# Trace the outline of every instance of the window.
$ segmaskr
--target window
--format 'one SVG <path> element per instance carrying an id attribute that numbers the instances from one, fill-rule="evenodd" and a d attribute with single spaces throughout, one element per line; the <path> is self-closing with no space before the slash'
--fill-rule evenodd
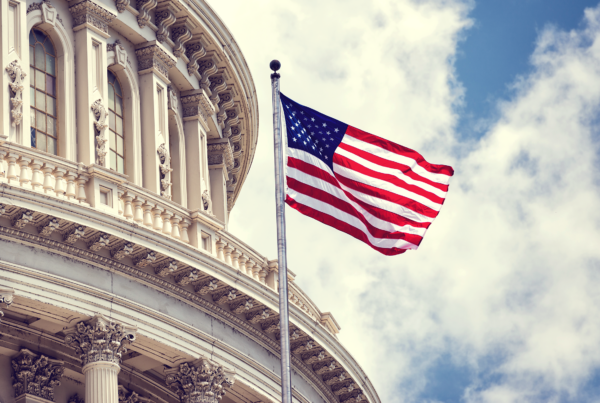
<path id="1" fill-rule="evenodd" d="M 32 29 L 29 36 L 30 50 L 30 69 L 31 129 L 31 146 L 56 155 L 57 151 L 57 111 L 56 78 L 56 54 L 55 49 L 49 37 L 40 30 Z"/>
<path id="2" fill-rule="evenodd" d="M 123 93 L 119 82 L 116 76 L 110 71 L 108 71 L 108 92 L 109 114 L 109 123 L 110 137 L 109 141 L 110 147 L 110 168 L 120 173 L 125 173 L 124 168 L 124 161 L 125 157 L 124 144 L 123 118 L 124 114 L 123 109 Z"/>

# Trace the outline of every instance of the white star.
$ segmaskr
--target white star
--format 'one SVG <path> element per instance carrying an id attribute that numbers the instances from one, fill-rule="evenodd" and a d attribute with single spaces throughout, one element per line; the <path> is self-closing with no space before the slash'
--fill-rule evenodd
<path id="1" fill-rule="evenodd" d="M 298 140 L 295 138 L 293 138 L 293 141 L 296 142 Z"/>
<path id="2" fill-rule="evenodd" d="M 325 159 L 328 159 L 328 157 L 329 156 L 325 155 Z"/>
<path id="3" fill-rule="evenodd" d="M 320 149 L 319 149 L 321 153 L 323 150 L 321 147 Z"/>
<path id="4" fill-rule="evenodd" d="M 304 141 L 303 144 L 306 145 L 306 141 Z"/>
<path id="5" fill-rule="evenodd" d="M 329 139 L 332 141 L 335 139 L 331 138 Z"/>
<path id="6" fill-rule="evenodd" d="M 307 121 L 307 118 L 304 118 L 304 121 Z"/>
<path id="7" fill-rule="evenodd" d="M 326 141 L 326 138 L 323 137 L 322 140 L 325 141 Z"/>
<path id="8" fill-rule="evenodd" d="M 329 146 L 330 145 L 326 144 L 326 147 L 329 148 Z"/>
<path id="9" fill-rule="evenodd" d="M 326 127 L 327 126 L 326 123 L 323 123 L 323 127 Z"/>
<path id="10" fill-rule="evenodd" d="M 314 122 L 316 120 L 313 118 L 311 118 L 311 121 Z"/>
<path id="11" fill-rule="evenodd" d="M 294 126 L 292 124 L 291 129 L 294 130 L 295 130 Z"/>
<path id="12" fill-rule="evenodd" d="M 329 135 L 331 134 L 330 131 L 327 131 L 326 134 Z"/>
<path id="13" fill-rule="evenodd" d="M 303 110 L 302 112 L 301 110 L 301 114 L 304 114 Z"/>
<path id="14" fill-rule="evenodd" d="M 313 144 L 312 148 L 315 149 L 315 146 Z"/>
<path id="15" fill-rule="evenodd" d="M 339 131 L 338 127 L 337 129 L 336 127 L 334 131 L 337 133 Z"/>
<path id="16" fill-rule="evenodd" d="M 295 117 L 296 112 L 292 112 L 292 116 L 293 114 Z"/>
<path id="17" fill-rule="evenodd" d="M 298 126 L 300 124 L 297 122 L 296 121 L 295 126 Z"/>

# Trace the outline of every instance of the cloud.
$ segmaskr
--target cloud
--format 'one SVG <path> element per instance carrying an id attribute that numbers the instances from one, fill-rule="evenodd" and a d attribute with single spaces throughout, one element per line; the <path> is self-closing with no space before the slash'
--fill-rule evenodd
<path id="1" fill-rule="evenodd" d="M 383 257 L 357 241 L 287 209 L 289 262 L 300 284 L 323 311 L 331 310 L 342 326 L 341 340 L 364 368 L 385 402 L 435 401 L 502 402 L 572 401 L 591 400 L 587 386 L 600 367 L 600 204 L 598 149 L 598 117 L 600 98 L 600 9 L 587 9 L 580 30 L 564 32 L 549 26 L 540 33 L 531 62 L 533 70 L 513 83 L 513 97 L 498 104 L 498 115 L 481 139 L 464 139 L 455 132 L 458 111 L 464 91 L 454 75 L 453 61 L 459 43 L 472 23 L 468 16 L 472 3 L 458 1 L 362 0 L 328 1 L 223 0 L 211 3 L 237 38 L 253 73 L 259 99 L 261 128 L 258 149 L 251 172 L 231 217 L 230 230 L 269 257 L 276 257 L 269 61 L 275 57 L 282 61 L 282 91 L 294 99 L 343 121 L 421 151 L 430 162 L 452 164 L 456 171 L 445 206 L 418 251 L 391 258 Z M 460 373 L 450 392 L 444 393 L 444 380 L 449 372 Z"/>

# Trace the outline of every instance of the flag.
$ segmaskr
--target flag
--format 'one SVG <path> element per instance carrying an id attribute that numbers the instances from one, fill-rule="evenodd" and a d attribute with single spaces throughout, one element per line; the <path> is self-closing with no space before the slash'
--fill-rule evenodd
<path id="1" fill-rule="evenodd" d="M 386 255 L 394 255 L 402 253 L 409 249 L 417 249 L 434 218 L 438 215 L 447 194 L 450 177 L 455 173 L 451 166 L 430 164 L 416 151 L 363 131 L 301 105 L 281 94 L 281 99 L 287 132 L 286 203 L 301 213 L 346 233 L 366 243 L 374 249 Z"/>

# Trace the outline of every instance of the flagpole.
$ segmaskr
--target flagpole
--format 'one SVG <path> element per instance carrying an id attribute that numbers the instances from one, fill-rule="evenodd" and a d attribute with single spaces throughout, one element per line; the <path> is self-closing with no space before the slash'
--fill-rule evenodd
<path id="1" fill-rule="evenodd" d="M 291 386 L 290 357 L 289 315 L 288 302 L 287 257 L 285 209 L 285 194 L 283 148 L 283 139 L 281 131 L 279 75 L 277 72 L 281 66 L 280 61 L 272 60 L 269 67 L 274 71 L 271 75 L 272 91 L 273 115 L 275 167 L 276 202 L 276 211 L 278 246 L 279 301 L 280 321 L 281 363 L 282 403 L 292 403 Z"/>

